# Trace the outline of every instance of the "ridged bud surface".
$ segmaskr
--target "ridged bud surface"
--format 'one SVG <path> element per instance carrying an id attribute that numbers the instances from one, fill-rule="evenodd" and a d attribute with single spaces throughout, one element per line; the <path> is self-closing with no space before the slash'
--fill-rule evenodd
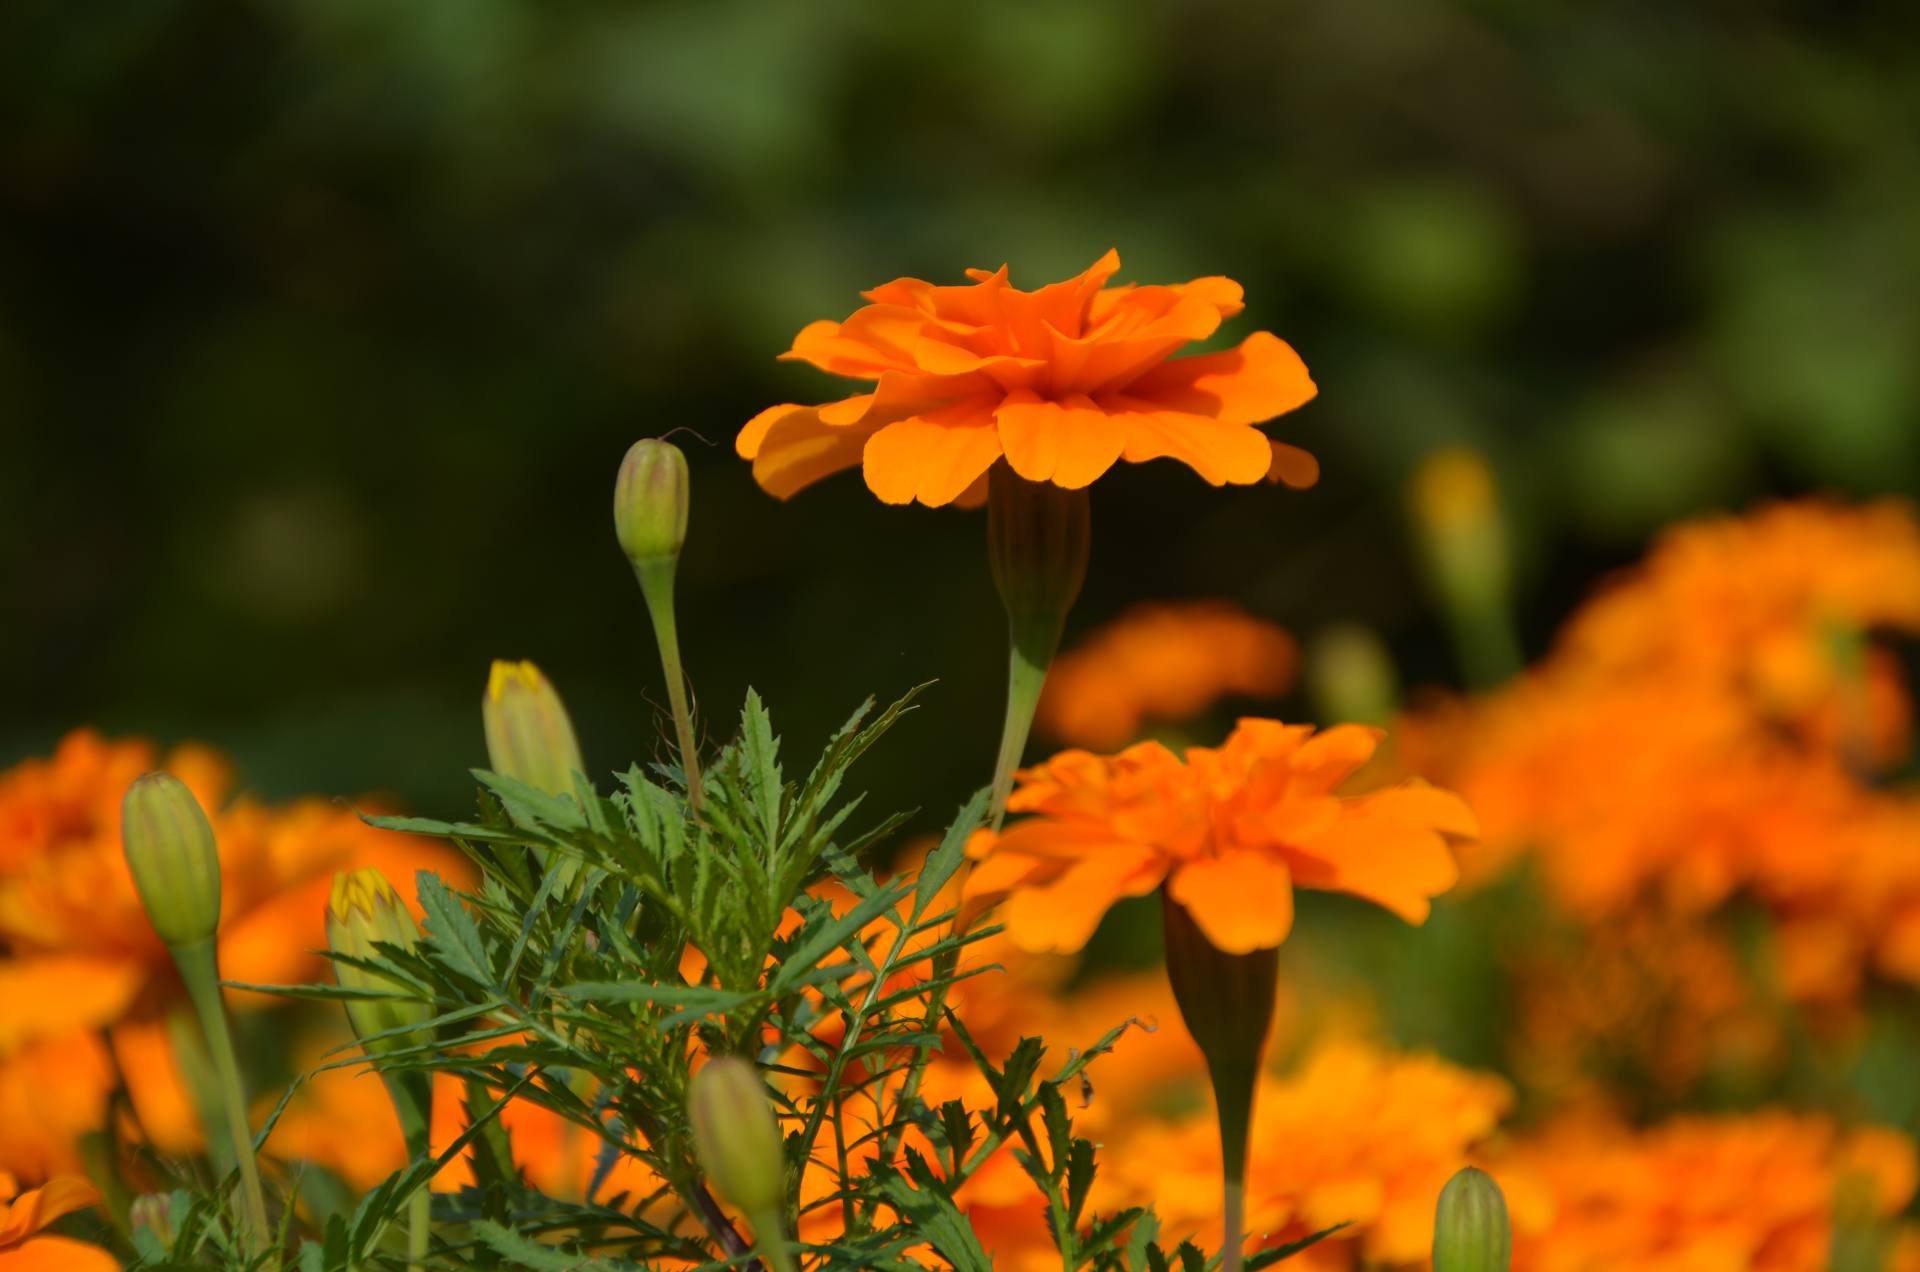
<path id="1" fill-rule="evenodd" d="M 168 946 L 189 946 L 212 939 L 218 930 L 221 901 L 221 875 L 215 835 L 205 813 L 187 786 L 169 773 L 153 772 L 136 779 L 127 789 L 122 808 L 122 844 L 138 895 L 155 930 Z"/>

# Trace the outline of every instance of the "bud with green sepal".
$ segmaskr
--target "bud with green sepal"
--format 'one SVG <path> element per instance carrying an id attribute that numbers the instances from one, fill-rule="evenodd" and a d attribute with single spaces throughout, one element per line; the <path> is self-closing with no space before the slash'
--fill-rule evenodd
<path id="1" fill-rule="evenodd" d="M 491 770 L 553 795 L 566 795 L 574 790 L 574 774 L 584 772 L 584 763 L 572 723 L 554 687 L 531 661 L 494 660 L 482 704 L 483 722 Z"/>
<path id="2" fill-rule="evenodd" d="M 674 601 L 674 582 L 680 552 L 685 541 L 689 508 L 689 475 L 683 452 L 661 439 L 642 439 L 631 446 L 618 472 L 614 497 L 614 521 L 617 538 L 636 575 L 653 624 L 667 686 L 690 803 L 697 809 L 703 800 L 696 741 L 678 641 Z"/>
<path id="3" fill-rule="evenodd" d="M 754 1230 L 761 1255 L 778 1272 L 790 1272 L 794 1265 L 786 1245 L 782 1212 L 787 1187 L 783 1143 L 768 1095 L 754 1065 L 735 1057 L 723 1056 L 711 1060 L 694 1076 L 689 1089 L 688 1116 L 697 1158 L 717 1193 L 745 1213 Z"/>
<path id="4" fill-rule="evenodd" d="M 1090 551 L 1090 510 L 1087 490 L 1026 481 L 1004 464 L 995 464 L 989 475 L 988 526 L 990 568 L 1009 620 L 1010 662 L 1007 708 L 992 789 L 990 820 L 996 829 L 1004 817 L 1013 775 L 1023 754 L 1045 677 L 1059 644 L 1065 621 L 1084 584 Z"/>
<path id="5" fill-rule="evenodd" d="M 1510 548 L 1492 470 L 1480 454 L 1465 447 L 1447 447 L 1423 460 L 1411 483 L 1410 501 L 1418 542 L 1431 584 L 1447 616 L 1462 669 L 1473 686 L 1486 687 L 1502 682 L 1518 670 L 1523 661 L 1512 613 Z"/>
<path id="6" fill-rule="evenodd" d="M 264 1192 L 248 1127 L 248 1106 L 220 986 L 217 946 L 221 901 L 221 874 L 216 837 L 208 818 L 189 788 L 171 773 L 153 772 L 134 780 L 125 795 L 122 808 L 122 847 L 138 895 L 154 929 L 167 946 L 193 1004 L 218 1081 L 219 1095 L 241 1178 L 241 1237 L 248 1251 L 260 1251 L 268 1237 Z"/>
<path id="7" fill-rule="evenodd" d="M 384 1080 L 397 1113 L 410 1156 L 418 1159 L 430 1154 L 432 1090 L 430 1075 L 423 1071 L 383 1064 L 384 1057 L 427 1041 L 420 1031 L 432 1017 L 431 1005 L 410 994 L 403 982 L 348 960 L 378 960 L 382 955 L 381 945 L 406 952 L 421 941 L 420 929 L 397 892 L 379 870 L 367 867 L 335 875 L 325 920 L 329 951 L 341 957 L 333 963 L 339 986 L 357 994 L 344 1003 L 351 1027 Z M 431 1193 L 422 1186 L 411 1197 L 409 1266 L 422 1267 L 427 1253 Z"/>
<path id="8" fill-rule="evenodd" d="M 1432 1259 L 1434 1272 L 1507 1272 L 1511 1259 L 1511 1231 L 1504 1196 L 1492 1176 L 1470 1165 L 1456 1173 L 1444 1187 L 1437 1202 Z"/>

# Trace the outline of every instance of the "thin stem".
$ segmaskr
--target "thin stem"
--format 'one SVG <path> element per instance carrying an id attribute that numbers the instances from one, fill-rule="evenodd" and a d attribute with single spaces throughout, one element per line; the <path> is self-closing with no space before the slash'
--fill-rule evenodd
<path id="1" fill-rule="evenodd" d="M 635 571 L 651 617 L 665 677 L 690 804 L 697 812 L 703 801 L 703 790 L 696 742 L 678 641 L 673 595 L 675 559 L 666 559 L 635 564 Z"/>
<path id="2" fill-rule="evenodd" d="M 750 1217 L 759 1253 L 775 1272 L 794 1272 L 795 1266 L 784 1236 L 780 1212 L 775 1208 Z"/>
<path id="3" fill-rule="evenodd" d="M 192 945 L 173 947 L 171 951 L 199 1016 L 221 1092 L 242 1185 L 243 1243 L 250 1253 L 259 1251 L 268 1231 L 264 1192 L 252 1144 L 243 1085 L 220 989 L 215 947 L 211 938 Z"/>
<path id="4" fill-rule="evenodd" d="M 1007 701 L 1002 736 L 994 773 L 989 816 L 990 827 L 997 831 L 1003 823 L 1014 774 L 1024 753 L 1046 674 L 1059 641 L 1059 626 L 1055 624 L 1050 636 L 1030 630 L 1029 638 L 1023 642 L 1015 631 L 1011 644 Z"/>
<path id="5" fill-rule="evenodd" d="M 423 1183 L 409 1200 L 408 1261 L 409 1272 L 423 1272 L 430 1244 L 431 1209 L 432 1193 L 430 1183 Z"/>
<path id="6" fill-rule="evenodd" d="M 1244 1224 L 1244 1180 L 1229 1177 L 1225 1183 L 1223 1204 L 1224 1242 L 1222 1253 L 1222 1272 L 1240 1272 L 1243 1264 Z"/>

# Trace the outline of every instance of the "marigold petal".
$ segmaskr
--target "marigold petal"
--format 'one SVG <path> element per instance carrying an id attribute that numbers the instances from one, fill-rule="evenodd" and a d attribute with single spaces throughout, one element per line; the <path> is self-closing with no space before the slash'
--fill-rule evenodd
<path id="1" fill-rule="evenodd" d="M 1317 458 L 1303 449 L 1269 439 L 1272 456 L 1267 475 L 1268 482 L 1299 490 L 1310 489 L 1319 482 L 1320 468 Z"/>
<path id="2" fill-rule="evenodd" d="M 1022 477 L 1033 482 L 1050 482 L 1068 489 L 1084 488 L 1106 472 L 1119 458 L 1126 443 L 1126 428 L 1087 398 L 1077 395 L 1062 401 L 1043 400 L 1028 390 L 1009 394 L 994 413 L 1008 464 Z"/>
<path id="3" fill-rule="evenodd" d="M 1256 424 L 1297 408 L 1315 396 L 1317 389 L 1301 359 L 1291 347 L 1269 332 L 1254 332 L 1233 350 L 1166 361 L 1124 387 L 1127 395 L 1175 411 L 1219 419 L 1222 423 Z"/>
<path id="4" fill-rule="evenodd" d="M 863 465 L 867 485 L 884 503 L 905 504 L 916 500 L 930 507 L 946 505 L 966 491 L 1003 453 L 992 415 L 993 400 L 980 397 L 885 425 L 865 441 Z"/>
<path id="5" fill-rule="evenodd" d="M 1150 850 L 1116 844 L 1113 850 L 1085 858 L 1047 884 L 1018 891 L 1006 902 L 1002 915 L 1008 938 L 1018 947 L 1031 953 L 1074 953 L 1083 948 L 1107 910 L 1122 897 L 1143 895 L 1157 887 L 1165 873 L 1165 860 Z"/>
<path id="6" fill-rule="evenodd" d="M 1414 825 L 1427 827 L 1458 838 L 1474 838 L 1480 834 L 1477 819 L 1464 799 L 1455 793 L 1434 787 L 1418 779 L 1362 797 L 1360 802 L 1370 814 L 1390 816 Z"/>
<path id="7" fill-rule="evenodd" d="M 1292 758 L 1291 765 L 1296 777 L 1323 791 L 1332 789 L 1371 759 L 1383 735 L 1381 729 L 1345 723 L 1318 733 L 1303 743 Z"/>
<path id="8" fill-rule="evenodd" d="M 65 1215 L 97 1204 L 101 1197 L 94 1185 L 83 1176 L 64 1174 L 51 1177 L 43 1186 L 23 1193 L 8 1203 L 0 1203 L 0 1249 L 19 1243 Z"/>
<path id="9" fill-rule="evenodd" d="M 0 1250 L 0 1272 L 120 1272 L 120 1264 L 114 1256 L 103 1248 L 65 1236 L 47 1235 L 33 1238 L 18 1246 Z"/>
<path id="10" fill-rule="evenodd" d="M 752 459 L 755 479 L 764 490 L 783 501 L 819 480 L 860 464 L 865 443 L 878 426 L 854 425 L 835 426 L 822 421 L 819 407 L 774 408 L 782 413 L 768 421 L 766 411 L 751 421 L 735 444 L 741 455 Z M 747 430 L 757 430 L 751 440 Z"/>
<path id="11" fill-rule="evenodd" d="M 123 1013 L 147 978 L 143 967 L 135 960 L 77 955 L 47 955 L 0 962 L 0 1056 L 8 1053 L 32 1040 L 108 1024 Z"/>
<path id="12" fill-rule="evenodd" d="M 1172 458 L 1186 464 L 1212 485 L 1249 485 L 1262 481 L 1271 463 L 1271 451 L 1267 437 L 1249 425 L 1227 424 L 1209 417 L 1160 409 L 1124 397 L 1103 403 L 1127 429 L 1127 441 L 1122 453 L 1127 462 L 1139 463 L 1158 458 Z"/>
<path id="13" fill-rule="evenodd" d="M 1295 877 L 1301 886 L 1349 893 L 1377 903 L 1411 924 L 1423 924 L 1431 909 L 1431 898 L 1447 891 L 1460 877 L 1453 853 L 1440 833 L 1366 815 L 1362 809 L 1300 847 L 1295 859 Z"/>
<path id="14" fill-rule="evenodd" d="M 1185 907 L 1210 943 L 1225 953 L 1238 954 L 1279 946 L 1290 932 L 1293 919 L 1292 877 L 1284 861 L 1273 855 L 1255 851 L 1236 851 L 1186 861 L 1174 869 L 1168 880 L 1169 895 Z"/>

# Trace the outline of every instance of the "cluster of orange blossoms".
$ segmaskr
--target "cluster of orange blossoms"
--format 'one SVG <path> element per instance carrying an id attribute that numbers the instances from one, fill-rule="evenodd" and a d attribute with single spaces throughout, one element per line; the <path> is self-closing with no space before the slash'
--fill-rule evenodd
<path id="1" fill-rule="evenodd" d="M 1879 638 L 1920 632 L 1920 521 L 1897 501 L 1855 508 L 1808 500 L 1678 526 L 1571 618 L 1550 657 L 1511 686 L 1480 701 L 1444 703 L 1408 718 L 1399 739 L 1406 763 L 1462 791 L 1482 821 L 1483 839 L 1462 856 L 1468 881 L 1486 881 L 1526 861 L 1562 907 L 1590 931 L 1574 965 L 1551 959 L 1538 973 L 1544 988 L 1523 1023 L 1531 1064 L 1577 1069 L 1580 1051 L 1641 1044 L 1633 1062 L 1673 1093 L 1720 1061 L 1764 1064 L 1780 1047 L 1778 1019 L 1764 1005 L 1774 991 L 1833 1020 L 1850 1014 L 1868 977 L 1920 985 L 1920 793 L 1878 779 L 1907 750 L 1908 699 L 1897 661 Z M 1769 987 L 1756 985 L 1712 925 L 1736 905 L 1757 906 L 1767 917 Z M 1553 983 L 1580 984 L 1575 993 L 1554 993 Z"/>
<path id="2" fill-rule="evenodd" d="M 1140 604 L 1096 632 L 1086 643 L 1057 657 L 1048 673 L 1035 724 L 1062 743 L 1094 750 L 1114 750 L 1138 738 L 1144 725 L 1191 722 L 1223 698 L 1275 699 L 1288 691 L 1298 670 L 1298 645 L 1280 626 L 1245 614 L 1227 601 Z"/>

